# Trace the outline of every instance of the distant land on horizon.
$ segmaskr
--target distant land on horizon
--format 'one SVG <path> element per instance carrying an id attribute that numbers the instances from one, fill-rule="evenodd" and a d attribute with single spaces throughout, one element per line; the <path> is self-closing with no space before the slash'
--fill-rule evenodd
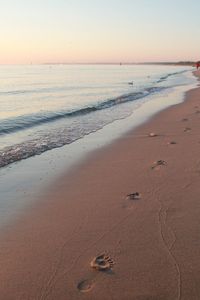
<path id="1" fill-rule="evenodd" d="M 5 63 L 7 64 L 0 63 L 0 66 L 7 65 L 170 65 L 189 66 L 195 66 L 195 65 L 197 61 L 165 61 L 155 62 L 151 62 L 145 61 L 147 62 L 70 62 L 53 62 L 35 63 L 32 62 L 28 63 L 21 63 L 13 64 Z"/>
<path id="2" fill-rule="evenodd" d="M 71 63 L 67 62 L 50 62 L 42 63 L 42 65 L 180 65 L 191 66 L 195 65 L 196 62 L 194 61 L 184 61 L 172 62 L 168 61 L 164 62 L 160 61 L 162 62 L 92 62 L 94 63 L 90 62 L 75 62 Z"/>

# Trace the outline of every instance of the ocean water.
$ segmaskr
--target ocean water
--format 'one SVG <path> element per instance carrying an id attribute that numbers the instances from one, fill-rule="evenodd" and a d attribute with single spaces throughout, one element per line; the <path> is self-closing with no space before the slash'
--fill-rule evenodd
<path id="1" fill-rule="evenodd" d="M 127 118 L 148 101 L 152 101 L 154 95 L 165 95 L 178 87 L 192 84 L 194 80 L 190 67 L 180 66 L 136 65 L 42 65 L 30 66 L 0 66 L 0 167 L 37 155 L 49 150 L 67 145 L 120 119 Z"/>

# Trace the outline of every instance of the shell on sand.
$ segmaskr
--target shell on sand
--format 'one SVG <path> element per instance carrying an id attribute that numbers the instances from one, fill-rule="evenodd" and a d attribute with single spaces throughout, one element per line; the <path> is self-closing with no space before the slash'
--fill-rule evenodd
<path id="1" fill-rule="evenodd" d="M 156 133 L 152 132 L 150 134 L 149 132 L 149 137 L 156 137 L 158 135 Z"/>

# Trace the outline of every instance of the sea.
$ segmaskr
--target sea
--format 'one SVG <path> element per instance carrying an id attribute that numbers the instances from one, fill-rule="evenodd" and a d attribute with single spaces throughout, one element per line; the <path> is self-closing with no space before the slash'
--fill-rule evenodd
<path id="1" fill-rule="evenodd" d="M 155 65 L 74 65 L 54 64 L 56 65 L 24 65 L 14 66 L 8 65 L 0 66 L 0 168 L 4 167 L 17 162 L 72 143 L 104 128 L 110 124 L 122 119 L 126 119 L 131 115 L 137 114 L 137 110 L 147 103 L 152 101 L 159 95 L 158 99 L 164 99 L 168 101 L 166 96 L 176 89 L 183 86 L 189 86 L 196 81 L 192 73 L 193 68 L 186 66 Z M 167 107 L 165 102 L 163 107 Z"/>

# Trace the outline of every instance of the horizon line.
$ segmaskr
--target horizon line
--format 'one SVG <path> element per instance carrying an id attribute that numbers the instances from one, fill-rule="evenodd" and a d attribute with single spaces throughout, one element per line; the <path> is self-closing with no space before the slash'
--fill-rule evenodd
<path id="1" fill-rule="evenodd" d="M 26 63 L 0 63 L 0 65 L 131 65 L 150 64 L 195 64 L 196 62 L 197 61 L 192 61 L 186 60 L 188 61 L 153 61 L 135 62 L 125 62 L 121 61 L 117 62 L 50 62 L 32 63 L 34 62 Z"/>

